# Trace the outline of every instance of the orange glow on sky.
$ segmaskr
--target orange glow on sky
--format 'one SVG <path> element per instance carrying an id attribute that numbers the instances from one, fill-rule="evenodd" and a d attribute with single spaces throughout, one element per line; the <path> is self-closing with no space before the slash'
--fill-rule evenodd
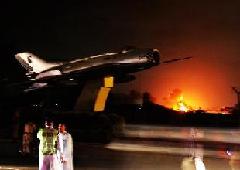
<path id="1" fill-rule="evenodd" d="M 236 102 L 236 98 L 234 93 L 232 92 L 231 87 L 235 85 L 240 85 L 240 77 L 233 72 L 238 69 L 238 65 L 233 65 L 229 66 L 229 62 L 235 62 L 223 57 L 228 55 L 224 46 L 220 46 L 223 48 L 218 52 L 216 46 L 216 51 L 208 49 L 209 47 L 196 49 L 192 47 L 192 52 L 188 52 L 184 51 L 181 56 L 185 55 L 192 54 L 193 58 L 189 60 L 178 62 L 170 64 L 161 65 L 157 67 L 147 70 L 137 74 L 137 78 L 135 82 L 132 82 L 132 87 L 135 86 L 142 92 L 149 91 L 156 99 L 156 103 L 164 105 L 164 99 L 173 89 L 177 88 L 181 89 L 184 94 L 184 98 L 190 106 L 194 106 L 196 110 L 200 108 L 203 109 L 218 110 L 225 106 L 234 106 Z M 180 56 L 180 52 L 176 52 L 176 54 L 172 54 L 172 56 Z"/>
<path id="2" fill-rule="evenodd" d="M 155 85 L 150 86 L 153 96 L 156 96 L 158 104 L 164 104 L 162 98 L 167 95 L 163 95 L 170 92 L 172 89 L 177 88 L 181 89 L 184 93 L 184 97 L 190 106 L 194 106 L 197 108 L 205 108 L 203 109 L 212 108 L 221 108 L 225 104 L 229 105 L 234 97 L 230 90 L 231 85 L 227 83 L 228 79 L 224 72 L 217 68 L 212 67 L 207 64 L 194 61 L 187 61 L 184 63 L 178 63 L 171 65 L 173 66 L 164 66 L 162 74 L 159 75 L 157 86 Z M 170 68 L 166 71 L 167 67 Z M 191 62 L 191 65 L 187 62 Z M 225 89 L 224 91 L 219 89 Z M 228 95 L 230 97 L 224 97 Z"/>

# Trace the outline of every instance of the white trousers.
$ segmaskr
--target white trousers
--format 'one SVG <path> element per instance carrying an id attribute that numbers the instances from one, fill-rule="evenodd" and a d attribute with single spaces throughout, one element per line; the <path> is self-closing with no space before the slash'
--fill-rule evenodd
<path id="1" fill-rule="evenodd" d="M 56 169 L 54 167 L 54 155 L 39 155 L 39 170 L 52 170 Z"/>
<path id="2" fill-rule="evenodd" d="M 61 162 L 60 170 L 73 170 L 73 163 L 72 159 L 66 159 L 66 162 L 62 163 Z"/>

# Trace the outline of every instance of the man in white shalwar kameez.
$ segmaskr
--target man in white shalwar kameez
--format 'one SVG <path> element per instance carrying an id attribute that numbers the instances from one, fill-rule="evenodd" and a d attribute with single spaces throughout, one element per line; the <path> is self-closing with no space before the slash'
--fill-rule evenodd
<path id="1" fill-rule="evenodd" d="M 59 170 L 73 170 L 73 144 L 71 135 L 66 131 L 66 126 L 63 124 L 59 124 L 58 144 L 57 151 L 59 166 Z"/>

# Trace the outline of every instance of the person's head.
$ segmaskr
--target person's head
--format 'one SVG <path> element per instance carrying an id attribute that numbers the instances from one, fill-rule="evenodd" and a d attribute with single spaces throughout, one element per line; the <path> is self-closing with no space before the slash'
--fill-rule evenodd
<path id="1" fill-rule="evenodd" d="M 53 121 L 47 120 L 45 122 L 45 127 L 48 128 L 53 128 Z"/>
<path id="2" fill-rule="evenodd" d="M 66 131 L 66 125 L 64 124 L 59 124 L 58 129 L 61 134 L 63 132 Z"/>

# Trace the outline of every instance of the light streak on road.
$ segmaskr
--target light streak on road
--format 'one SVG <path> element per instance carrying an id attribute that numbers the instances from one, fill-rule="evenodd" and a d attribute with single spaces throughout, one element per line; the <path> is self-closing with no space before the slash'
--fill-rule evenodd
<path id="1" fill-rule="evenodd" d="M 225 128 L 195 127 L 180 127 L 162 126 L 140 125 L 126 125 L 125 129 L 124 134 L 127 137 L 150 138 L 159 138 L 172 139 L 176 139 L 191 140 L 193 135 L 192 136 L 192 131 L 194 131 L 194 140 L 201 141 L 222 142 L 229 143 L 233 143 L 240 144 L 240 129 L 236 128 L 229 128 L 223 129 Z"/>

